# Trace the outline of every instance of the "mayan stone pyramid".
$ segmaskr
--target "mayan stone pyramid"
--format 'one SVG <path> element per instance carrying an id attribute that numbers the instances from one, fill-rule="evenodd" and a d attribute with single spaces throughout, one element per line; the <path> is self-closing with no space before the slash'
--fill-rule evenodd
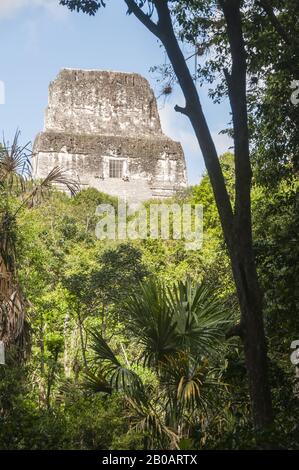
<path id="1" fill-rule="evenodd" d="M 163 198 L 173 196 L 177 190 L 186 187 L 186 168 L 184 155 L 181 145 L 165 136 L 162 131 L 156 99 L 146 79 L 137 74 L 102 71 L 63 69 L 49 87 L 49 101 L 45 117 L 45 128 L 36 138 L 33 151 L 33 165 L 36 178 L 43 178 L 56 166 L 60 166 L 79 182 L 81 188 L 93 187 L 103 192 L 134 202 L 139 202 L 152 198 Z"/>

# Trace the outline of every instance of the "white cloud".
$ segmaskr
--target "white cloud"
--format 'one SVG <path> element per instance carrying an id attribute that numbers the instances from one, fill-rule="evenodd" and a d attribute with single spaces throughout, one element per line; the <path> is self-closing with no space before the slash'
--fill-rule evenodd
<path id="1" fill-rule="evenodd" d="M 64 17 L 67 13 L 67 9 L 58 4 L 58 0 L 0 0 L 0 18 L 8 18 L 13 16 L 21 10 L 27 7 L 32 7 L 33 6 L 45 8 L 51 15 L 57 18 Z"/>

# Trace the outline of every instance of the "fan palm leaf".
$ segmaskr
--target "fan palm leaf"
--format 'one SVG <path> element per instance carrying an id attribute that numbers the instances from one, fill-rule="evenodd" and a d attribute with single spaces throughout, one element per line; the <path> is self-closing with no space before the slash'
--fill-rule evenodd
<path id="1" fill-rule="evenodd" d="M 144 365 L 152 366 L 164 361 L 167 356 L 174 354 L 177 350 L 179 341 L 176 326 L 167 298 L 167 290 L 162 284 L 152 279 L 140 284 L 139 293 L 132 294 L 128 299 L 124 307 L 128 318 L 128 327 L 140 344 L 143 350 L 141 358 L 144 360 Z"/>
<path id="2" fill-rule="evenodd" d="M 91 349 L 93 350 L 95 363 L 99 365 L 99 372 L 102 377 L 107 380 L 111 389 L 120 392 L 124 392 L 131 395 L 142 397 L 143 393 L 143 385 L 141 380 L 137 374 L 132 370 L 129 369 L 121 364 L 109 346 L 100 333 L 93 331 L 91 334 L 92 341 L 91 342 Z"/>
<path id="3" fill-rule="evenodd" d="M 127 321 L 128 330 L 142 349 L 139 359 L 146 366 L 152 369 L 157 376 L 158 390 L 152 393 L 149 389 L 145 389 L 136 374 L 122 365 L 99 333 L 93 333 L 92 348 L 95 354 L 96 361 L 100 367 L 99 372 L 109 383 L 112 389 L 124 392 L 130 411 L 130 420 L 134 427 L 148 436 L 152 445 L 177 447 L 180 433 L 184 427 L 188 428 L 192 419 L 198 420 L 207 415 L 207 407 L 211 390 L 211 385 L 215 385 L 212 374 L 209 357 L 217 352 L 230 320 L 230 316 L 222 302 L 211 289 L 204 284 L 193 285 L 190 280 L 169 286 L 151 278 L 140 284 L 136 292 L 130 295 L 124 305 Z M 158 392 L 156 403 L 153 396 Z"/>
<path id="4" fill-rule="evenodd" d="M 168 360 L 167 358 L 175 356 L 178 352 L 188 350 L 190 354 L 197 356 L 213 354 L 224 337 L 226 329 L 231 321 L 230 314 L 223 303 L 210 288 L 203 284 L 193 285 L 190 280 L 168 287 L 157 281 L 150 279 L 143 282 L 137 292 L 130 296 L 125 305 L 125 311 L 128 316 L 128 327 L 143 348 L 142 356 L 146 365 L 153 366 Z"/>
<path id="5" fill-rule="evenodd" d="M 191 354 L 196 356 L 203 355 L 210 355 L 217 352 L 217 348 L 224 338 L 229 324 L 231 323 L 231 315 L 221 299 L 207 286 L 203 283 L 194 285 L 189 278 L 186 282 L 173 285 L 168 291 L 169 306 L 177 326 L 177 330 L 181 343 L 182 350 L 188 349 Z"/>

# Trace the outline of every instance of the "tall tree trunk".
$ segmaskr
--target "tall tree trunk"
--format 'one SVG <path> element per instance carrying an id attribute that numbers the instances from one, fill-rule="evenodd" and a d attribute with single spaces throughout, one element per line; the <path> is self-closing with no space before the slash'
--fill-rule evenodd
<path id="1" fill-rule="evenodd" d="M 262 311 L 262 297 L 259 285 L 254 257 L 252 235 L 251 202 L 251 186 L 252 174 L 250 160 L 246 81 L 247 68 L 245 47 L 242 28 L 242 22 L 240 8 L 241 0 L 220 0 L 219 3 L 224 13 L 227 27 L 227 34 L 230 46 L 232 61 L 231 71 L 225 71 L 226 78 L 233 119 L 236 186 L 234 219 L 234 239 L 230 254 L 239 301 L 241 313 L 241 336 L 243 340 L 246 364 L 248 375 L 253 414 L 255 423 L 258 428 L 262 428 L 272 423 L 272 410 L 270 389 L 268 383 L 267 360 L 267 354 Z"/>
<path id="2" fill-rule="evenodd" d="M 265 429 L 273 421 L 271 399 L 267 370 L 267 354 L 262 312 L 262 298 L 259 286 L 253 252 L 250 191 L 251 187 L 251 173 L 247 116 L 246 87 L 246 60 L 240 11 L 240 0 L 219 1 L 225 16 L 232 57 L 232 72 L 225 71 L 233 117 L 234 131 L 236 177 L 236 203 L 233 211 L 213 139 L 205 118 L 197 90 L 174 32 L 172 21 L 167 0 L 154 0 L 158 15 L 158 24 L 153 23 L 140 9 L 133 0 L 125 0 L 133 14 L 154 34 L 160 39 L 164 46 L 184 95 L 186 103 L 184 108 L 176 106 L 176 110 L 189 118 L 200 146 L 211 183 L 225 239 L 228 249 L 241 312 L 241 323 L 238 331 L 243 341 L 250 393 L 254 423 L 257 429 Z"/>
<path id="3" fill-rule="evenodd" d="M 262 298 L 259 287 L 255 263 L 249 250 L 245 253 L 240 250 L 239 254 L 234 256 L 232 260 L 232 266 L 237 292 L 241 314 L 241 321 L 238 333 L 243 342 L 244 348 L 246 367 L 248 375 L 250 395 L 255 426 L 258 429 L 263 429 L 268 427 L 272 423 L 273 419 L 270 389 L 268 379 L 267 352 L 262 311 Z"/>

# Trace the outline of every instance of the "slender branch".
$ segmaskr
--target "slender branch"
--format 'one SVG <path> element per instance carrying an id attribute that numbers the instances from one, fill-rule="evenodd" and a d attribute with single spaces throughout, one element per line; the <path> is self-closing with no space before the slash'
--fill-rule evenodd
<path id="1" fill-rule="evenodd" d="M 157 26 L 150 18 L 146 13 L 144 13 L 142 9 L 138 6 L 134 0 L 124 0 L 127 5 L 130 13 L 133 13 L 138 20 L 151 32 L 157 37 L 159 38 L 159 30 Z"/>
<path id="2" fill-rule="evenodd" d="M 182 107 L 178 105 L 176 105 L 174 109 L 175 111 L 187 116 L 189 116 L 190 111 L 189 111 L 187 107 Z"/>
<path id="3" fill-rule="evenodd" d="M 232 207 L 225 183 L 216 148 L 202 108 L 198 92 L 174 31 L 171 15 L 167 1 L 163 0 L 153 0 L 158 14 L 158 20 L 159 36 L 161 41 L 164 46 L 185 98 L 186 102 L 185 107 L 176 107 L 175 110 L 188 116 L 193 127 L 200 147 L 211 182 L 226 242 L 230 246 L 232 245 L 234 218 Z"/>
<path id="4" fill-rule="evenodd" d="M 251 243 L 251 209 L 250 204 L 251 171 L 249 149 L 248 115 L 247 108 L 246 74 L 247 68 L 245 47 L 242 28 L 242 22 L 240 8 L 241 3 L 240 0 L 219 0 L 220 7 L 223 11 L 226 22 L 227 32 L 232 60 L 232 67 L 230 72 L 225 69 L 224 73 L 228 87 L 228 93 L 232 111 L 234 134 L 236 185 L 235 212 L 239 234 L 242 232 L 244 236 L 244 241 Z"/>

